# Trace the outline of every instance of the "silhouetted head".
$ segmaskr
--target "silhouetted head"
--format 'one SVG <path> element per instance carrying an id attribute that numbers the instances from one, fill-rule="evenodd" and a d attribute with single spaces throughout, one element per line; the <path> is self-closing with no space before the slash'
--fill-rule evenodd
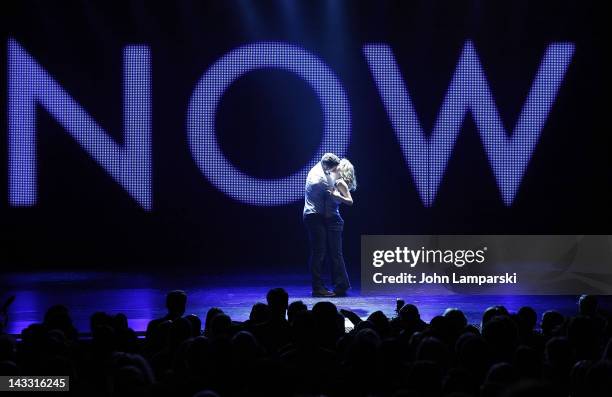
<path id="1" fill-rule="evenodd" d="M 125 314 L 121 313 L 118 313 L 110 319 L 113 326 L 116 330 L 120 331 L 128 329 L 128 320 Z"/>
<path id="2" fill-rule="evenodd" d="M 253 305 L 249 316 L 249 320 L 254 324 L 258 324 L 263 323 L 268 321 L 270 317 L 270 311 L 269 306 L 263 303 L 259 302 Z"/>
<path id="3" fill-rule="evenodd" d="M 592 295 L 581 295 L 578 302 L 579 310 L 579 314 L 586 316 L 592 316 L 597 314 L 598 302 L 597 298 Z"/>
<path id="4" fill-rule="evenodd" d="M 168 310 L 168 314 L 173 318 L 181 317 L 185 312 L 186 305 L 187 301 L 187 295 L 184 291 L 180 290 L 176 290 L 168 293 L 166 297 L 166 306 Z"/>
<path id="5" fill-rule="evenodd" d="M 72 321 L 69 315 L 69 312 L 67 307 L 63 305 L 54 305 L 49 308 L 45 314 L 44 321 L 44 325 L 51 329 L 63 329 L 67 325 L 72 325 Z"/>
<path id="6" fill-rule="evenodd" d="M 68 339 L 76 339 L 78 335 L 78 331 L 74 327 L 67 307 L 63 305 L 55 305 L 50 307 L 47 311 L 45 315 L 43 325 L 49 330 L 56 329 L 61 330 Z"/>
<path id="7" fill-rule="evenodd" d="M 201 319 L 196 315 L 194 314 L 190 314 L 184 317 L 186 318 L 184 319 L 188 320 L 191 325 L 192 335 L 192 336 L 196 337 L 201 335 L 202 331 L 201 329 L 202 325 Z"/>
<path id="8" fill-rule="evenodd" d="M 211 337 L 229 337 L 231 329 L 231 319 L 228 315 L 221 313 L 213 317 L 211 321 L 210 334 Z"/>
<path id="9" fill-rule="evenodd" d="M 312 309 L 312 313 L 316 329 L 317 337 L 322 345 L 328 347 L 332 347 L 336 342 L 338 337 L 344 333 L 344 317 L 339 314 L 336 307 L 333 303 L 326 301 L 320 301 L 315 304 Z"/>
<path id="10" fill-rule="evenodd" d="M 381 340 L 377 332 L 372 329 L 362 329 L 356 333 L 348 348 L 347 355 L 347 359 L 351 366 L 358 367 L 370 367 L 374 370 L 378 361 L 378 350 L 381 343 Z"/>
<path id="11" fill-rule="evenodd" d="M 434 362 L 444 367 L 446 366 L 450 359 L 450 355 L 447 346 L 438 339 L 434 337 L 425 337 L 420 343 L 417 349 L 416 356 L 416 360 L 427 361 Z"/>
<path id="12" fill-rule="evenodd" d="M 420 314 L 417 307 L 415 305 L 411 304 L 406 304 L 400 309 L 399 314 L 399 316 L 401 320 L 410 322 L 414 322 L 420 320 Z"/>
<path id="13" fill-rule="evenodd" d="M 262 351 L 255 337 L 249 331 L 240 331 L 231 338 L 232 359 L 238 365 L 256 360 Z"/>
<path id="14" fill-rule="evenodd" d="M 142 394 L 147 385 L 146 378 L 140 369 L 134 366 L 129 365 L 123 366 L 114 370 L 109 380 L 109 386 L 111 389 L 112 396 L 129 396 Z"/>
<path id="15" fill-rule="evenodd" d="M 497 359 L 508 361 L 511 357 L 518 342 L 518 331 L 515 322 L 510 319 L 510 317 L 502 315 L 503 316 L 495 316 L 485 323 L 482 330 L 482 336 L 493 350 L 493 352 Z"/>
<path id="16" fill-rule="evenodd" d="M 368 321 L 372 323 L 374 328 L 381 337 L 384 337 L 388 335 L 391 329 L 389 319 L 382 311 L 378 310 L 368 316 Z"/>
<path id="17" fill-rule="evenodd" d="M 296 314 L 300 312 L 307 311 L 308 309 L 306 305 L 300 300 L 292 302 L 288 307 L 287 312 L 287 318 L 290 323 L 294 321 Z"/>
<path id="18" fill-rule="evenodd" d="M 543 313 L 542 318 L 541 327 L 542 331 L 545 336 L 551 336 L 556 329 L 561 326 L 564 322 L 564 316 L 560 313 L 554 310 L 550 310 Z"/>
<path id="19" fill-rule="evenodd" d="M 460 310 L 456 308 L 447 308 L 444 313 L 444 317 L 448 320 L 448 324 L 451 328 L 454 333 L 458 335 L 464 330 L 468 323 L 467 319 L 464 313 Z"/>
<path id="20" fill-rule="evenodd" d="M 287 310 L 289 297 L 287 292 L 282 288 L 274 288 L 269 290 L 266 297 L 268 305 L 272 318 L 285 318 L 286 312 Z"/>
<path id="21" fill-rule="evenodd" d="M 216 315 L 221 314 L 224 312 L 219 308 L 215 307 L 209 309 L 206 315 L 204 333 L 208 336 L 209 336 L 212 320 Z"/>
<path id="22" fill-rule="evenodd" d="M 107 313 L 103 312 L 96 312 L 91 315 L 90 320 L 90 331 L 93 333 L 95 329 L 96 328 L 100 326 L 109 325 L 111 324 L 111 318 Z"/>
<path id="23" fill-rule="evenodd" d="M 498 306 L 494 306 L 487 308 L 483 314 L 481 325 L 481 329 L 491 318 L 498 316 L 509 316 L 509 313 L 505 307 L 500 305 L 496 305 Z"/>
<path id="24" fill-rule="evenodd" d="M 141 356 L 137 354 L 132 354 L 120 352 L 116 352 L 111 355 L 110 362 L 110 366 L 115 369 L 110 375 L 110 386 L 112 391 L 112 395 L 143 395 L 147 386 L 152 384 L 154 380 L 153 372 L 147 361 Z"/>
<path id="25" fill-rule="evenodd" d="M 563 337 L 554 337 L 547 342 L 545 348 L 545 361 L 551 366 L 558 368 L 569 367 L 573 362 L 573 356 L 572 347 L 567 338 Z"/>
<path id="26" fill-rule="evenodd" d="M 320 322 L 324 321 L 327 322 L 331 321 L 333 324 L 338 314 L 337 308 L 332 302 L 326 301 L 319 301 L 313 306 L 312 311 L 315 321 Z"/>

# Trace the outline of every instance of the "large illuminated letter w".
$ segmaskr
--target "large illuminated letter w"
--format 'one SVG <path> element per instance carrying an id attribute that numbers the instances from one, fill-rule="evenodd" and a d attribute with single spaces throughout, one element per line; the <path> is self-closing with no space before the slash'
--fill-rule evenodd
<path id="1" fill-rule="evenodd" d="M 473 43 L 467 41 L 464 47 L 431 134 L 426 136 L 410 98 L 391 49 L 385 44 L 372 44 L 364 46 L 364 52 L 405 158 L 422 200 L 427 207 L 432 205 L 466 113 L 471 112 L 476 124 L 504 203 L 508 206 L 512 204 L 574 51 L 574 45 L 570 43 L 554 43 L 548 46 L 513 131 L 509 136 L 505 130 Z"/>

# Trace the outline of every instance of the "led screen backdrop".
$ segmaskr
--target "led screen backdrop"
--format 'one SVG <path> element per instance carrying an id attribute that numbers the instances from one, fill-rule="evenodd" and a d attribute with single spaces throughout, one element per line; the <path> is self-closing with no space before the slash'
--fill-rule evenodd
<path id="1" fill-rule="evenodd" d="M 443 2 L 241 1 L 177 2 L 5 1 L 0 6 L 0 98 L 3 135 L 1 263 L 22 268 L 198 269 L 213 272 L 252 267 L 304 270 L 308 245 L 301 219 L 304 180 L 309 169 L 327 150 L 349 158 L 356 166 L 358 182 L 354 207 L 341 209 L 345 220 L 345 253 L 352 269 L 358 266 L 360 234 L 609 234 L 611 194 L 610 137 L 599 126 L 603 118 L 603 30 L 596 7 L 588 2 Z"/>

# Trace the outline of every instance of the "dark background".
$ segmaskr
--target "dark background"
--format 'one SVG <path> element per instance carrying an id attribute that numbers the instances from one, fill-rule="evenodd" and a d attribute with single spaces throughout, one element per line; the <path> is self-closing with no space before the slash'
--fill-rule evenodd
<path id="1" fill-rule="evenodd" d="M 194 86 L 208 66 L 230 50 L 244 44 L 262 40 L 285 41 L 302 46 L 325 61 L 344 84 L 351 106 L 352 138 L 347 156 L 355 164 L 359 183 L 354 206 L 341 208 L 345 223 L 345 254 L 352 275 L 358 274 L 360 234 L 609 234 L 611 219 L 610 133 L 605 121 L 604 54 L 603 12 L 588 1 L 327 1 L 170 1 L 159 3 L 144 1 L 5 1 L 0 2 L 0 164 L 1 271 L 71 269 L 163 269 L 229 273 L 247 268 L 306 272 L 308 245 L 301 219 L 302 201 L 282 207 L 254 207 L 232 200 L 213 187 L 200 172 L 191 156 L 186 137 L 186 111 Z M 361 50 L 365 43 L 384 42 L 392 47 L 425 131 L 431 130 L 465 40 L 473 39 L 507 131 L 513 128 L 545 49 L 553 41 L 574 41 L 576 51 L 512 207 L 504 206 L 472 118 L 467 116 L 432 208 L 423 207 Z M 39 172 L 39 204 L 33 208 L 9 208 L 7 188 L 6 114 L 6 55 L 8 37 L 13 37 L 119 142 L 122 134 L 122 49 L 129 44 L 145 44 L 151 47 L 153 123 L 153 212 L 143 211 L 43 109 L 38 112 Z M 286 72 L 256 71 L 238 80 L 223 96 L 217 117 L 219 141 L 227 157 L 241 170 L 258 177 L 279 177 L 297 171 L 312 155 L 321 137 L 322 115 L 315 95 L 301 79 Z"/>

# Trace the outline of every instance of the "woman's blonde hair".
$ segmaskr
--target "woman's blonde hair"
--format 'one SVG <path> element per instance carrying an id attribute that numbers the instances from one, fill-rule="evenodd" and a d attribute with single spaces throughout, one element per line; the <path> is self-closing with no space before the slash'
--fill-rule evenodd
<path id="1" fill-rule="evenodd" d="M 338 173 L 340 179 L 344 180 L 348 187 L 350 191 L 354 191 L 357 187 L 357 184 L 354 167 L 351 162 L 347 158 L 342 158 L 337 168 Z"/>

